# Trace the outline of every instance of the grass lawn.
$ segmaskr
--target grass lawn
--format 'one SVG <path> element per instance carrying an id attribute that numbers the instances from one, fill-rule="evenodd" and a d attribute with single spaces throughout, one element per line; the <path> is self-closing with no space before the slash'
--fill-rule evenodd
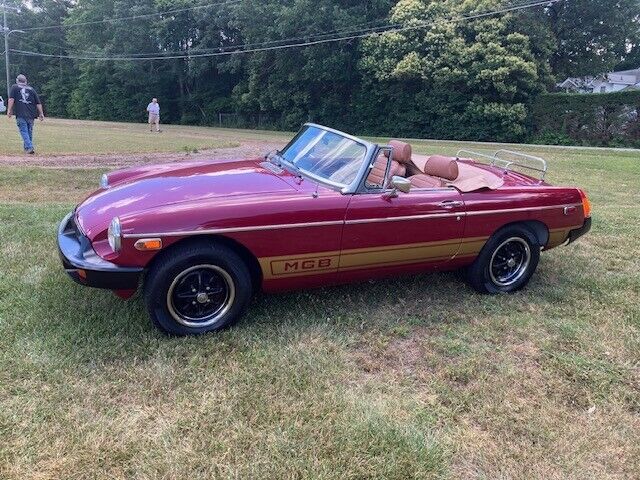
<path id="1" fill-rule="evenodd" d="M 98 122 L 94 121 L 77 121 L 48 118 L 43 122 L 35 121 L 34 138 L 37 151 L 43 154 L 90 154 L 191 151 L 205 149 L 237 146 L 237 142 L 232 141 L 229 136 L 222 138 L 213 134 L 212 129 L 171 125 L 163 126 L 162 133 L 150 132 L 147 124 Z M 13 118 L 9 120 L 5 118 L 0 120 L 0 136 L 3 140 L 0 145 L 0 155 L 23 155 L 22 141 Z"/>
<path id="2" fill-rule="evenodd" d="M 154 331 L 139 296 L 125 303 L 107 292 L 82 288 L 66 278 L 57 258 L 55 231 L 57 223 L 99 180 L 95 170 L 0 167 L 0 479 L 135 478 L 385 478 L 572 479 L 637 478 L 640 463 L 640 152 L 522 147 L 550 160 L 549 182 L 584 186 L 595 208 L 593 231 L 575 244 L 543 254 L 538 272 L 527 289 L 509 297 L 477 295 L 453 272 L 255 298 L 247 317 L 231 330 L 198 338 L 169 339 Z M 229 142 L 260 138 L 278 141 L 286 136 L 264 133 L 184 128 L 200 132 L 202 142 L 220 138 Z M 459 144 L 422 141 L 415 144 L 416 151 L 453 153 Z M 48 148 L 71 152 L 79 147 L 51 144 Z M 63 121 L 50 125 L 73 133 Z"/>

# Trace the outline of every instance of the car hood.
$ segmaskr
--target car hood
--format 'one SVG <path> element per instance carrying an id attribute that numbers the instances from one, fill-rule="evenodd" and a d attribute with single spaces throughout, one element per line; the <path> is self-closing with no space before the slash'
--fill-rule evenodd
<path id="1" fill-rule="evenodd" d="M 110 187 L 96 191 L 79 204 L 76 210 L 76 220 L 83 232 L 92 240 L 98 234 L 105 231 L 113 217 L 120 216 L 164 206 L 186 202 L 215 202 L 218 197 L 226 198 L 243 195 L 272 194 L 296 191 L 295 183 L 291 181 L 294 177 L 286 171 L 279 172 L 258 159 L 247 161 L 204 162 L 155 165 L 118 171 L 108 175 Z"/>

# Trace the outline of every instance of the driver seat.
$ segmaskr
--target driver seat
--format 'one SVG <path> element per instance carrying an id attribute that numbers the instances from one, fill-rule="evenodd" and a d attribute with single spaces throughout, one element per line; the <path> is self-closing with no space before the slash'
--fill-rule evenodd
<path id="1" fill-rule="evenodd" d="M 384 177 L 390 152 L 387 150 L 377 158 L 369 174 L 367 182 L 372 185 L 376 185 L 381 187 L 385 187 L 389 180 L 394 176 L 400 176 L 405 177 L 407 173 L 407 168 L 411 163 L 412 151 L 411 146 L 407 143 L 392 139 L 389 143 L 393 150 L 393 154 L 388 178 L 385 181 Z"/>

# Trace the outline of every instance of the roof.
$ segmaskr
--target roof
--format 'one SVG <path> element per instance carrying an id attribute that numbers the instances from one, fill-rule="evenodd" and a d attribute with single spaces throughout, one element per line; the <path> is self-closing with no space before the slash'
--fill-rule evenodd
<path id="1" fill-rule="evenodd" d="M 592 87 L 596 83 L 600 84 L 607 83 L 630 86 L 636 86 L 640 84 L 640 68 L 613 72 L 603 75 L 579 77 L 569 77 L 562 82 L 556 85 L 561 88 L 578 88 Z"/>

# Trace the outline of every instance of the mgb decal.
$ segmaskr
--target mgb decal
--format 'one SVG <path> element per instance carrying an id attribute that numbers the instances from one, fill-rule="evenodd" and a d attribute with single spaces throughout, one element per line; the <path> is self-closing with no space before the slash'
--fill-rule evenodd
<path id="1" fill-rule="evenodd" d="M 339 256 L 327 256 L 308 258 L 295 258 L 279 260 L 271 262 L 271 272 L 274 276 L 298 274 L 304 273 L 319 272 L 337 269 Z"/>

